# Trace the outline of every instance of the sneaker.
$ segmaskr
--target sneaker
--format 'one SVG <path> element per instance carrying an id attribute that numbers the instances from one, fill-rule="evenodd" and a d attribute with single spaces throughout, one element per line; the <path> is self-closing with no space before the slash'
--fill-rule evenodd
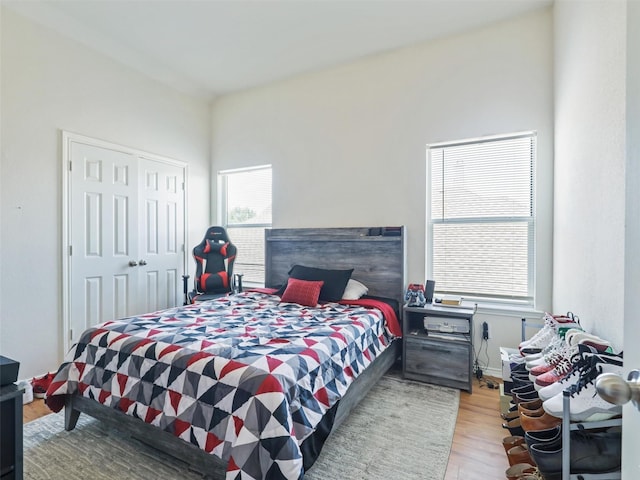
<path id="1" fill-rule="evenodd" d="M 537 334 L 533 337 L 527 341 L 520 344 L 519 349 L 521 355 L 526 356 L 531 354 L 535 354 L 539 353 L 546 347 L 547 347 L 556 335 L 555 330 L 551 327 L 539 331 L 540 335 Z"/>
<path id="2" fill-rule="evenodd" d="M 570 374 L 573 368 L 573 363 L 569 358 L 562 361 L 551 370 L 536 377 L 534 384 L 534 388 L 538 391 L 547 386 L 560 381 Z"/>
<path id="3" fill-rule="evenodd" d="M 622 414 L 622 406 L 612 404 L 601 398 L 597 393 L 594 382 L 600 373 L 613 373 L 621 376 L 623 372 L 622 361 L 609 360 L 613 363 L 596 363 L 595 366 L 585 371 L 576 384 L 570 387 L 571 393 L 569 418 L 573 422 L 580 422 L 603 421 Z M 559 418 L 563 417 L 564 394 L 563 392 L 543 402 L 543 408 L 548 414 Z"/>
<path id="4" fill-rule="evenodd" d="M 571 366 L 572 358 L 579 353 L 578 348 L 579 344 L 589 346 L 594 353 L 601 352 L 614 353 L 610 343 L 596 336 L 584 332 L 580 332 L 567 338 L 561 350 L 554 356 L 547 361 L 543 362 L 538 362 L 536 366 L 532 366 L 529 371 L 531 380 L 535 382 L 540 375 L 549 372 L 562 363 L 566 363 L 564 373 L 568 372 L 567 368 Z"/>
<path id="5" fill-rule="evenodd" d="M 545 315 L 545 323 L 542 329 L 530 339 L 524 341 L 519 344 L 519 349 L 521 354 L 531 360 L 535 358 L 559 336 L 563 339 L 566 332 L 570 330 L 581 329 L 577 319 L 570 317 Z"/>
<path id="6" fill-rule="evenodd" d="M 594 348 L 599 352 L 606 353 L 615 353 L 611 344 L 607 341 L 597 336 L 590 334 L 586 332 L 579 332 L 571 337 L 572 344 L 583 344 L 588 345 Z"/>
<path id="7" fill-rule="evenodd" d="M 531 367 L 529 371 L 529 377 L 534 382 L 536 381 L 537 377 L 550 371 L 562 363 L 569 361 L 573 354 L 577 353 L 577 347 L 573 347 L 565 343 L 556 353 L 545 361 L 545 362 Z"/>
<path id="8" fill-rule="evenodd" d="M 549 313 L 545 313 L 543 317 L 544 324 L 541 329 L 536 332 L 531 338 L 527 340 L 523 340 L 518 346 L 523 346 L 530 342 L 535 341 L 537 338 L 546 334 L 546 332 L 552 329 L 555 322 L 554 322 L 553 318 Z"/>
<path id="9" fill-rule="evenodd" d="M 551 342 L 551 343 L 545 354 L 538 358 L 532 360 L 526 357 L 525 363 L 526 367 L 529 371 L 533 368 L 540 365 L 551 364 L 558 356 L 566 346 L 565 342 L 558 336 Z"/>
<path id="10" fill-rule="evenodd" d="M 46 393 L 55 375 L 48 373 L 43 376 L 39 377 L 34 377 L 31 382 L 33 389 L 33 394 L 35 398 L 45 398 Z"/>
<path id="11" fill-rule="evenodd" d="M 579 354 L 573 364 L 571 372 L 566 376 L 560 380 L 554 383 L 539 389 L 538 392 L 540 398 L 545 401 L 561 393 L 566 389 L 577 383 L 586 371 L 594 367 L 599 363 L 613 363 L 620 362 L 622 358 L 621 354 L 595 353 L 591 347 L 587 345 L 578 345 L 579 350 Z"/>
<path id="12" fill-rule="evenodd" d="M 527 365 L 533 363 L 556 350 L 564 344 L 562 343 L 569 342 L 566 336 L 570 333 L 573 334 L 583 330 L 576 324 L 568 324 L 568 326 L 564 326 L 563 324 L 559 324 L 556 328 L 556 334 L 549 344 L 538 353 L 526 354 L 524 356 L 525 362 Z"/>
<path id="13" fill-rule="evenodd" d="M 550 385 L 563 379 L 572 372 L 574 363 L 576 362 L 580 355 L 599 354 L 600 363 L 606 363 L 607 356 L 613 356 L 619 359 L 622 358 L 613 353 L 609 343 L 600 339 L 596 340 L 592 338 L 573 337 L 579 343 L 571 347 L 571 356 L 562 361 L 551 370 L 535 377 L 534 385 L 537 390 Z"/>
<path id="14" fill-rule="evenodd" d="M 555 354 L 556 351 L 561 348 L 563 344 L 563 340 L 560 336 L 556 335 L 546 347 L 542 351 L 537 354 L 526 355 L 524 358 L 527 369 L 529 369 L 538 364 L 545 361 L 545 359 Z"/>

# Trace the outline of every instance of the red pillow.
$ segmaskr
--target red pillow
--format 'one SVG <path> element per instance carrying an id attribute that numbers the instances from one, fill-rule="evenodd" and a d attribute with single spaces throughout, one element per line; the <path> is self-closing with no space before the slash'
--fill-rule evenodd
<path id="1" fill-rule="evenodd" d="M 301 280 L 293 278 L 289 278 L 287 286 L 281 298 L 281 302 L 297 303 L 306 306 L 316 306 L 318 302 L 320 291 L 325 281 L 311 281 Z"/>

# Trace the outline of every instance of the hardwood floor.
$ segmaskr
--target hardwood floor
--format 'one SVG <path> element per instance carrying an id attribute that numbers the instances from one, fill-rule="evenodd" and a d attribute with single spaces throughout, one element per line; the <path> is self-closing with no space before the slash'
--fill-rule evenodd
<path id="1" fill-rule="evenodd" d="M 52 411 L 44 404 L 44 400 L 40 399 L 34 398 L 34 401 L 30 403 L 23 406 L 23 423 L 27 423 L 50 413 Z"/>
<path id="2" fill-rule="evenodd" d="M 509 431 L 502 427 L 502 420 L 500 416 L 500 398 L 499 389 L 492 389 L 480 384 L 475 380 L 473 386 L 473 393 L 461 392 L 459 408 L 454 437 L 446 473 L 445 480 L 498 480 L 506 478 L 505 471 L 509 466 L 502 442 L 503 438 L 510 435 Z M 494 378 L 490 378 L 496 385 L 499 380 Z"/>
<path id="3" fill-rule="evenodd" d="M 506 478 L 504 473 L 509 465 L 501 442 L 503 438 L 509 435 L 508 431 L 502 428 L 499 413 L 499 390 L 480 386 L 478 381 L 474 381 L 472 394 L 465 392 L 460 392 L 460 402 L 453 443 L 446 473 L 445 480 L 500 480 Z M 24 406 L 23 421 L 27 423 L 51 412 L 42 400 L 36 399 L 31 403 Z"/>

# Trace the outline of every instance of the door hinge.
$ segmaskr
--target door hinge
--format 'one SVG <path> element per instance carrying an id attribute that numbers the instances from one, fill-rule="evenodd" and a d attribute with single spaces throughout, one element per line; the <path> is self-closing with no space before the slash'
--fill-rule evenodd
<path id="1" fill-rule="evenodd" d="M 69 171 L 72 171 L 72 161 L 69 161 Z"/>
<path id="2" fill-rule="evenodd" d="M 69 245 L 69 256 L 72 256 L 72 245 Z"/>
<path id="3" fill-rule="evenodd" d="M 70 329 L 69 332 L 69 341 L 72 341 L 74 337 L 73 334 L 73 329 Z"/>

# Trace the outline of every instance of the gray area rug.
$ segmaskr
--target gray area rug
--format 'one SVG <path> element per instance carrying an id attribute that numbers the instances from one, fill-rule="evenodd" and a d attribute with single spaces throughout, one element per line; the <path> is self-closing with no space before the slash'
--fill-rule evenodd
<path id="1" fill-rule="evenodd" d="M 393 375 L 386 375 L 378 382 L 345 422 L 330 436 L 313 468 L 305 476 L 305 480 L 386 480 L 390 479 L 417 480 L 442 480 L 445 474 L 455 426 L 459 401 L 459 392 L 453 389 L 404 380 Z M 212 472 L 205 476 L 189 469 L 187 465 L 83 414 L 72 432 L 64 432 L 64 416 L 62 412 L 40 418 L 24 425 L 24 449 L 25 479 L 38 480 L 81 480 L 123 479 L 132 480 L 163 479 L 169 480 L 212 479 L 224 479 L 224 471 Z"/>

